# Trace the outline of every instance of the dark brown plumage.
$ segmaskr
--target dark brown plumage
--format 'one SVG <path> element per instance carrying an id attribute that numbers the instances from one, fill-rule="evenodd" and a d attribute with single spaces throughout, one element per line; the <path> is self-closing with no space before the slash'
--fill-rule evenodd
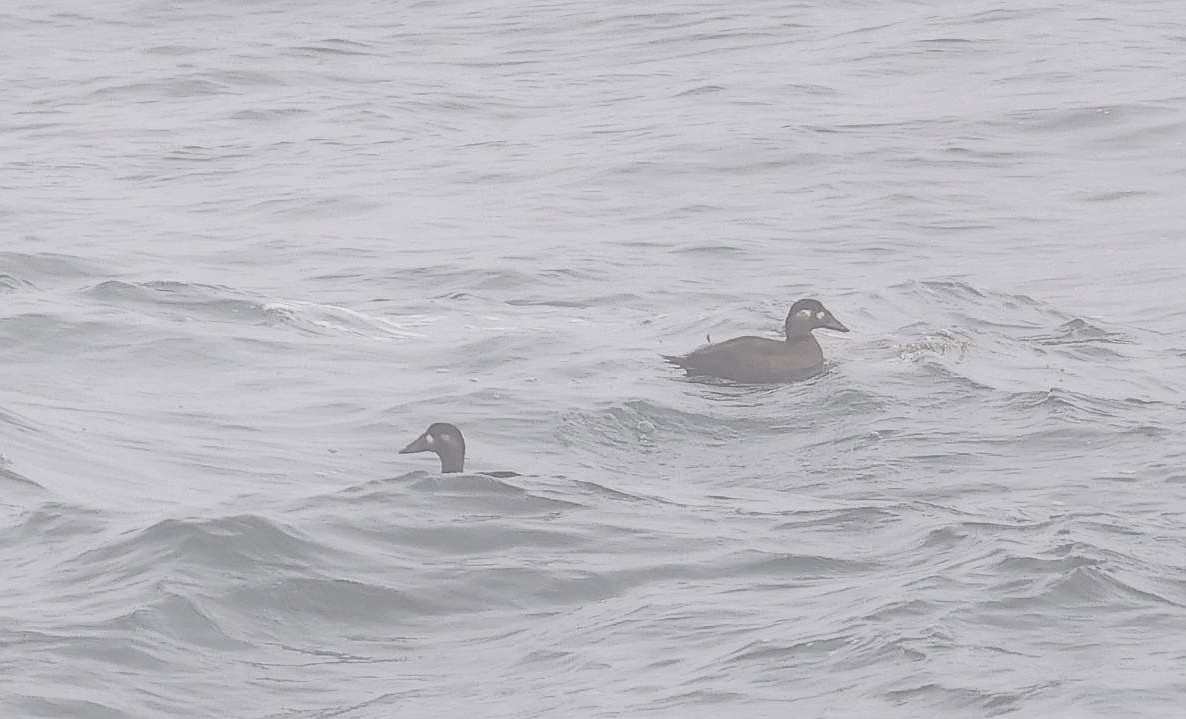
<path id="1" fill-rule="evenodd" d="M 792 306 L 785 321 L 786 340 L 782 341 L 752 336 L 737 337 L 723 342 L 707 345 L 688 354 L 679 356 L 663 356 L 665 360 L 685 370 L 689 376 L 707 376 L 747 383 L 780 383 L 804 379 L 820 372 L 823 366 L 823 353 L 812 333 L 813 329 L 822 328 L 845 332 L 850 331 L 841 323 L 819 302 L 813 299 L 801 299 Z"/>

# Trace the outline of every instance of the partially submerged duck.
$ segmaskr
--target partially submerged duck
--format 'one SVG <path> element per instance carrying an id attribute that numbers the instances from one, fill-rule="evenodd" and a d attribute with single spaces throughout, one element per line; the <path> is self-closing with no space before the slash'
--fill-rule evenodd
<path id="1" fill-rule="evenodd" d="M 754 336 L 744 336 L 705 346 L 685 355 L 676 356 L 662 355 L 666 361 L 685 370 L 689 376 L 707 376 L 747 383 L 777 383 L 801 380 L 819 373 L 823 367 L 823 352 L 811 332 L 815 329 L 830 329 L 842 332 L 850 331 L 816 299 L 801 299 L 792 306 L 785 321 L 786 338 L 782 341 Z"/>
<path id="2" fill-rule="evenodd" d="M 465 443 L 462 433 L 455 425 L 444 422 L 434 422 L 416 439 L 398 452 L 401 454 L 427 452 L 434 452 L 441 459 L 441 473 L 460 473 L 464 471 Z M 496 478 L 506 478 L 520 476 L 516 473 L 509 471 L 479 473 Z"/>

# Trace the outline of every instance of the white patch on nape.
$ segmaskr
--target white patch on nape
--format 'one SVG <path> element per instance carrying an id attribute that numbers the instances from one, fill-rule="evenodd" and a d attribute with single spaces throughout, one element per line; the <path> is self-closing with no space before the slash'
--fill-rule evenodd
<path id="1" fill-rule="evenodd" d="M 812 313 L 810 309 L 800 309 L 796 314 L 800 317 L 806 318 L 810 318 Z"/>

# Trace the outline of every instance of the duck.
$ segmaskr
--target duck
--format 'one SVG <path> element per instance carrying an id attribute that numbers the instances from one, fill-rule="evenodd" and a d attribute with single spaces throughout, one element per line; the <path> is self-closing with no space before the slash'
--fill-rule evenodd
<path id="1" fill-rule="evenodd" d="M 464 471 L 465 449 L 465 440 L 460 430 L 456 425 L 446 422 L 434 422 L 418 437 L 398 452 L 402 454 L 429 452 L 435 453 L 441 461 L 441 474 L 460 473 Z M 509 471 L 479 472 L 484 476 L 500 479 L 522 476 L 515 472 Z"/>
<path id="2" fill-rule="evenodd" d="M 687 376 L 703 376 L 755 384 L 784 383 L 805 379 L 822 372 L 824 359 L 821 347 L 811 332 L 816 329 L 828 329 L 846 333 L 850 330 L 835 317 L 819 300 L 807 298 L 798 300 L 791 306 L 785 321 L 785 341 L 753 336 L 741 336 L 718 343 L 711 343 L 684 355 L 662 355 L 664 360 L 685 370 Z"/>
<path id="3" fill-rule="evenodd" d="M 465 443 L 462 433 L 455 425 L 445 422 L 434 422 L 417 438 L 398 452 L 404 454 L 424 452 L 434 452 L 441 461 L 441 473 L 459 473 L 464 471 Z"/>

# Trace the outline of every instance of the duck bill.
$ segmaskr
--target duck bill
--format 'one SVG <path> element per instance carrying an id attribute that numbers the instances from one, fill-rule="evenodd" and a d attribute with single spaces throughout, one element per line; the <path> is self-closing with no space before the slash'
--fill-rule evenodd
<path id="1" fill-rule="evenodd" d="M 826 322 L 820 325 L 823 328 L 846 333 L 850 331 L 848 328 L 833 317 L 830 314 Z"/>
<path id="2" fill-rule="evenodd" d="M 427 433 L 425 433 L 399 451 L 400 454 L 424 452 L 425 451 L 429 451 L 430 449 L 427 443 Z"/>

